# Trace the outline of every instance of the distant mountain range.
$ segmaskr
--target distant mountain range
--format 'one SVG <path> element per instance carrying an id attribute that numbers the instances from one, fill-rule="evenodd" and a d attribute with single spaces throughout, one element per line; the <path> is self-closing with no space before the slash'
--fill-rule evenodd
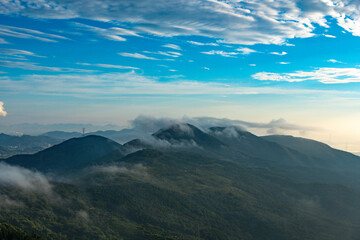
<path id="1" fill-rule="evenodd" d="M 3 208 L 0 202 L 0 222 L 7 222 L 46 239 L 270 239 L 278 240 L 284 239 L 335 239 L 354 240 L 360 238 L 360 157 L 332 148 L 325 144 L 308 139 L 277 135 L 260 137 L 235 127 L 212 127 L 204 131 L 191 124 L 175 124 L 143 138 L 134 133 L 135 138 L 123 144 L 102 136 L 91 135 L 83 137 L 77 133 L 50 132 L 41 136 L 59 140 L 74 137 L 33 154 L 16 155 L 3 160 L 9 165 L 0 165 L 16 171 L 17 177 L 8 178 L 0 176 L 0 198 L 11 207 Z M 17 180 L 20 176 L 25 179 L 29 178 L 29 185 L 41 178 L 41 184 L 47 179 L 51 187 L 45 194 L 18 184 Z M 134 132 L 128 131 L 107 131 L 98 133 L 123 139 L 130 137 Z M 6 185 L 10 180 L 15 181 L 17 188 Z"/>
<path id="2" fill-rule="evenodd" d="M 16 136 L 0 133 L 0 159 L 9 157 L 18 154 L 32 154 L 52 146 L 66 140 L 73 138 L 78 138 L 83 136 L 83 134 L 79 132 L 53 131 L 50 131 L 37 136 L 23 135 Z M 118 131 L 113 130 L 90 132 L 86 133 L 85 136 L 89 136 L 93 135 L 102 136 L 110 139 L 119 143 L 125 143 L 133 139 L 144 136 L 144 133 L 138 131 L 133 129 L 125 129 Z"/>

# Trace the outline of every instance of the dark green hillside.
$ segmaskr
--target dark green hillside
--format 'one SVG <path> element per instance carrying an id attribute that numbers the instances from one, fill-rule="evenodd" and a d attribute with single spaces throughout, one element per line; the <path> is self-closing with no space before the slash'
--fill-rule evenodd
<path id="1" fill-rule="evenodd" d="M 281 135 L 271 135 L 262 137 L 264 139 L 270 142 L 274 142 L 282 145 L 288 148 L 298 151 L 314 158 L 320 159 L 322 163 L 322 167 L 325 167 L 350 171 L 360 171 L 360 157 L 350 153 L 332 148 L 329 146 L 323 143 L 309 139 L 297 137 Z"/>
<path id="2" fill-rule="evenodd" d="M 4 223 L 0 223 L 0 239 L 3 240 L 40 240 L 41 238 L 34 235 L 30 235 L 26 233 L 20 229 L 8 224 Z"/>
<path id="3" fill-rule="evenodd" d="M 263 240 L 320 239 L 357 239 L 360 235 L 359 231 L 360 209 L 360 193 L 338 185 L 322 184 L 303 184 L 259 168 L 244 167 L 236 163 L 204 157 L 195 153 L 177 152 L 166 153 L 154 150 L 144 150 L 129 155 L 109 165 L 99 166 L 91 169 L 82 178 L 67 184 L 54 183 L 54 195 L 48 196 L 28 193 L 5 187 L 0 188 L 0 193 L 12 199 L 23 203 L 23 207 L 1 209 L 0 221 L 7 222 L 49 239 L 195 239 L 199 231 L 201 239 L 259 239 Z"/>
<path id="4" fill-rule="evenodd" d="M 23 167 L 32 169 L 33 168 L 42 171 L 48 172 L 52 171 L 56 172 L 75 169 L 82 166 L 86 166 L 100 163 L 95 161 L 117 150 L 118 155 L 122 156 L 121 151 L 122 145 L 103 137 L 92 135 L 81 138 L 75 138 L 71 139 L 32 155 L 17 155 L 4 160 L 8 163 L 14 165 L 18 165 Z"/>
<path id="5" fill-rule="evenodd" d="M 316 162 L 312 158 L 301 152 L 291 149 L 279 144 L 272 142 L 267 141 L 249 132 L 240 130 L 239 128 L 233 127 L 213 127 L 209 129 L 209 133 L 213 136 L 225 143 L 229 148 L 242 152 L 250 156 L 256 157 L 261 159 L 268 160 L 275 162 L 279 164 L 291 166 L 306 166 L 311 167 L 316 166 Z M 239 155 L 237 154 L 231 158 L 235 158 Z"/>

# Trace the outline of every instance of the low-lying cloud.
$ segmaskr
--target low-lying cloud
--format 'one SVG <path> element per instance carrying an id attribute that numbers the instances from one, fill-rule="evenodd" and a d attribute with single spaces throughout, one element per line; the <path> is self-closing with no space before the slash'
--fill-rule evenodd
<path id="1" fill-rule="evenodd" d="M 3 208 L 7 209 L 12 208 L 20 208 L 24 206 L 24 204 L 22 202 L 15 200 L 12 199 L 6 195 L 0 194 L 0 209 Z"/>
<path id="2" fill-rule="evenodd" d="M 22 190 L 32 192 L 47 194 L 51 194 L 52 190 L 52 186 L 44 175 L 39 172 L 32 171 L 21 167 L 15 166 L 10 165 L 0 161 L 0 186 L 5 186 L 16 187 Z"/>
<path id="3" fill-rule="evenodd" d="M 139 116 L 130 122 L 134 129 L 140 129 L 147 133 L 153 133 L 160 129 L 165 129 L 172 125 L 182 123 L 188 123 L 200 128 L 204 130 L 210 127 L 219 126 L 223 127 L 234 126 L 239 128 L 243 130 L 252 129 L 260 129 L 265 130 L 269 133 L 280 133 L 286 131 L 298 131 L 299 133 L 303 133 L 309 131 L 317 131 L 318 129 L 311 127 L 303 126 L 287 122 L 286 120 L 281 118 L 272 120 L 264 123 L 260 122 L 252 122 L 240 120 L 236 120 L 224 118 L 204 117 L 184 117 L 179 119 L 165 118 L 158 118 L 146 116 Z"/>

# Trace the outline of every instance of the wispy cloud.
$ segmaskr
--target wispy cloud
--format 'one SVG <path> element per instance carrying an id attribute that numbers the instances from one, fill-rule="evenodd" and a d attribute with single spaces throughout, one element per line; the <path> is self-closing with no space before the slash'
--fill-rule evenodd
<path id="1" fill-rule="evenodd" d="M 7 114 L 6 110 L 5 112 L 4 104 L 1 100 L 0 103 L 0 116 L 1 116 L 5 117 Z"/>
<path id="2" fill-rule="evenodd" d="M 295 82 L 299 82 L 312 80 L 327 84 L 345 83 L 356 82 L 360 82 L 360 68 L 319 68 L 310 72 L 302 71 L 298 71 L 290 73 L 282 73 L 260 72 L 251 76 L 255 79 L 265 81 L 278 81 Z"/>
<path id="3" fill-rule="evenodd" d="M 181 47 L 177 45 L 173 44 L 165 44 L 167 45 L 163 45 L 163 47 L 169 48 L 177 50 L 181 50 Z"/>
<path id="4" fill-rule="evenodd" d="M 26 70 L 46 71 L 59 72 L 93 72 L 89 70 L 79 69 L 69 68 L 57 67 L 53 67 L 43 66 L 36 63 L 20 61 L 12 61 L 0 60 L 0 66 L 8 68 L 16 68 Z"/>
<path id="5" fill-rule="evenodd" d="M 225 57 L 234 57 L 240 53 L 236 52 L 227 52 L 219 50 L 220 51 L 214 50 L 210 50 L 212 51 L 202 52 L 201 53 L 209 55 L 219 55 Z"/>
<path id="6" fill-rule="evenodd" d="M 0 55 L 11 56 L 18 58 L 24 58 L 24 56 L 37 57 L 41 57 L 43 58 L 45 56 L 40 56 L 35 54 L 35 53 L 29 51 L 16 49 L 8 49 L 2 48 L 4 49 L 0 49 Z"/>
<path id="7" fill-rule="evenodd" d="M 282 56 L 285 55 L 287 55 L 287 52 L 283 51 L 281 52 L 270 52 L 270 54 Z"/>
<path id="8" fill-rule="evenodd" d="M 157 60 L 156 58 L 147 56 L 143 54 L 137 53 L 128 53 L 122 52 L 124 53 L 117 53 L 122 56 L 127 57 L 142 59 Z"/>
<path id="9" fill-rule="evenodd" d="M 285 65 L 287 65 L 291 63 L 289 62 L 278 62 L 278 64 Z"/>
<path id="10" fill-rule="evenodd" d="M 239 48 L 235 50 L 241 52 L 241 54 L 246 55 L 247 55 L 251 53 L 255 53 L 258 51 L 248 48 Z"/>
<path id="11" fill-rule="evenodd" d="M 327 62 L 336 63 L 342 63 L 342 62 L 334 59 L 330 59 L 328 60 L 327 61 Z"/>
<path id="12" fill-rule="evenodd" d="M 1 38 L 0 39 L 0 44 L 8 44 L 8 43 L 5 39 Z"/>
<path id="13" fill-rule="evenodd" d="M 322 35 L 328 38 L 336 38 L 336 36 L 327 34 Z"/>
<path id="14" fill-rule="evenodd" d="M 107 68 L 122 69 L 129 69 L 136 70 L 140 68 L 128 66 L 117 65 L 109 64 L 101 64 L 97 63 L 99 64 L 83 63 L 77 63 L 78 65 L 87 66 L 91 66 L 103 68 Z"/>
<path id="15" fill-rule="evenodd" d="M 116 27 L 102 28 L 76 22 L 72 24 L 79 29 L 85 31 L 89 31 L 94 33 L 97 35 L 109 40 L 116 41 L 125 41 L 128 40 L 122 36 L 133 36 L 142 37 L 134 31 L 127 29 Z"/>
<path id="16" fill-rule="evenodd" d="M 143 51 L 144 53 L 153 54 L 161 55 L 171 57 L 178 57 L 182 55 L 181 53 L 170 51 L 165 52 L 163 51 L 151 52 L 153 51 Z"/>
<path id="17" fill-rule="evenodd" d="M 219 44 L 215 43 L 207 43 L 192 41 L 187 41 L 188 43 L 199 46 L 219 46 Z"/>
<path id="18" fill-rule="evenodd" d="M 13 37 L 17 38 L 32 39 L 38 40 L 46 42 L 56 42 L 60 39 L 66 39 L 68 38 L 59 35 L 46 33 L 36 30 L 24 28 L 15 27 L 7 25 L 0 25 L 0 36 Z"/>

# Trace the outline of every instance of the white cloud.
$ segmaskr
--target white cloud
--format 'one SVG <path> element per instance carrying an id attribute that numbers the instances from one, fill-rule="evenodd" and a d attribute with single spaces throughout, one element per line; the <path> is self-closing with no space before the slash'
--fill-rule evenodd
<path id="1" fill-rule="evenodd" d="M 327 34 L 324 34 L 325 37 L 330 38 L 336 38 L 336 36 Z"/>
<path id="2" fill-rule="evenodd" d="M 287 65 L 291 63 L 289 62 L 278 62 L 278 64 L 285 65 Z"/>
<path id="3" fill-rule="evenodd" d="M 142 37 L 136 33 L 137 32 L 131 30 L 118 27 L 113 27 L 109 29 L 112 31 L 112 32 L 122 36 L 133 36 Z"/>
<path id="4" fill-rule="evenodd" d="M 0 101 L 0 116 L 1 116 L 5 117 L 7 114 L 7 113 L 4 108 L 4 103 Z"/>
<path id="5" fill-rule="evenodd" d="M 219 55 L 225 57 L 233 57 L 239 54 L 238 52 L 229 52 L 212 50 L 211 51 L 205 52 L 201 52 L 201 53 L 209 55 Z"/>
<path id="6" fill-rule="evenodd" d="M 163 45 L 163 47 L 169 48 L 177 50 L 181 50 L 181 47 L 177 45 L 173 44 L 165 44 L 167 45 Z"/>
<path id="7" fill-rule="evenodd" d="M 179 56 L 183 55 L 181 53 L 172 51 L 168 51 L 168 53 Z"/>
<path id="8" fill-rule="evenodd" d="M 0 38 L 0 44 L 8 44 L 8 42 L 2 38 Z"/>
<path id="9" fill-rule="evenodd" d="M 34 39 L 46 42 L 57 42 L 57 40 L 62 39 L 66 39 L 68 38 L 59 35 L 46 33 L 36 30 L 24 28 L 15 27 L 7 25 L 0 25 L 0 36 L 12 37 L 19 38 L 30 39 Z"/>
<path id="10" fill-rule="evenodd" d="M 108 68 L 121 69 L 128 69 L 137 70 L 140 68 L 128 66 L 117 65 L 109 64 L 98 64 L 82 63 L 77 63 L 78 65 L 87 66 L 92 66 L 104 68 Z"/>
<path id="11" fill-rule="evenodd" d="M 210 68 L 206 67 L 202 67 L 202 69 L 206 70 L 210 70 Z"/>
<path id="12" fill-rule="evenodd" d="M 137 58 L 142 59 L 157 60 L 158 60 L 158 59 L 151 57 L 138 53 L 117 53 L 120 55 L 126 57 Z"/>
<path id="13" fill-rule="evenodd" d="M 47 194 L 51 194 L 51 186 L 46 177 L 38 172 L 31 171 L 27 169 L 20 167 L 9 165 L 3 162 L 0 162 L 0 185 L 10 186 L 14 186 L 26 191 L 32 191 Z"/>
<path id="14" fill-rule="evenodd" d="M 43 71 L 60 72 L 93 72 L 90 70 L 78 69 L 70 68 L 54 67 L 42 66 L 36 63 L 20 61 L 14 61 L 0 60 L 0 66 L 8 68 L 15 68 L 27 70 Z"/>
<path id="15" fill-rule="evenodd" d="M 288 53 L 283 51 L 281 52 L 270 52 L 270 54 L 282 56 L 287 54 Z"/>
<path id="16" fill-rule="evenodd" d="M 257 65 L 255 64 L 249 64 L 249 66 L 254 67 Z"/>
<path id="17" fill-rule="evenodd" d="M 101 28 L 99 27 L 92 26 L 85 24 L 74 22 L 73 25 L 80 30 L 93 32 L 93 33 L 109 40 L 116 41 L 124 41 L 128 40 L 122 36 L 133 36 L 142 37 L 136 33 L 137 32 L 131 30 L 118 27 Z"/>
<path id="18" fill-rule="evenodd" d="M 327 62 L 336 63 L 342 63 L 342 62 L 334 59 L 330 59 L 328 60 L 327 61 Z"/>
<path id="19" fill-rule="evenodd" d="M 235 50 L 241 52 L 241 54 L 246 55 L 247 55 L 251 53 L 255 53 L 258 51 L 248 48 L 239 48 Z"/>
<path id="20" fill-rule="evenodd" d="M 43 57 L 45 56 L 40 56 L 35 54 L 35 53 L 29 51 L 16 49 L 8 49 L 2 48 L 4 49 L 0 49 L 0 55 L 8 56 L 12 56 L 16 58 L 24 58 L 24 56 L 39 57 Z"/>
<path id="21" fill-rule="evenodd" d="M 329 84 L 341 83 L 360 82 L 360 68 L 319 68 L 315 70 L 307 72 L 303 71 L 298 71 L 290 73 L 282 73 L 260 72 L 251 76 L 255 79 L 265 81 L 278 81 L 295 82 L 299 82 L 311 80 L 318 81 L 322 83 Z"/>
<path id="22" fill-rule="evenodd" d="M 168 52 L 160 51 L 155 52 L 147 51 L 143 51 L 144 53 L 153 54 L 161 55 L 171 57 L 176 57 L 174 58 L 181 56 L 182 54 L 177 52 L 167 51 Z"/>
<path id="23" fill-rule="evenodd" d="M 219 44 L 215 43 L 205 43 L 193 41 L 186 41 L 189 43 L 194 45 L 203 46 L 219 46 Z"/>

